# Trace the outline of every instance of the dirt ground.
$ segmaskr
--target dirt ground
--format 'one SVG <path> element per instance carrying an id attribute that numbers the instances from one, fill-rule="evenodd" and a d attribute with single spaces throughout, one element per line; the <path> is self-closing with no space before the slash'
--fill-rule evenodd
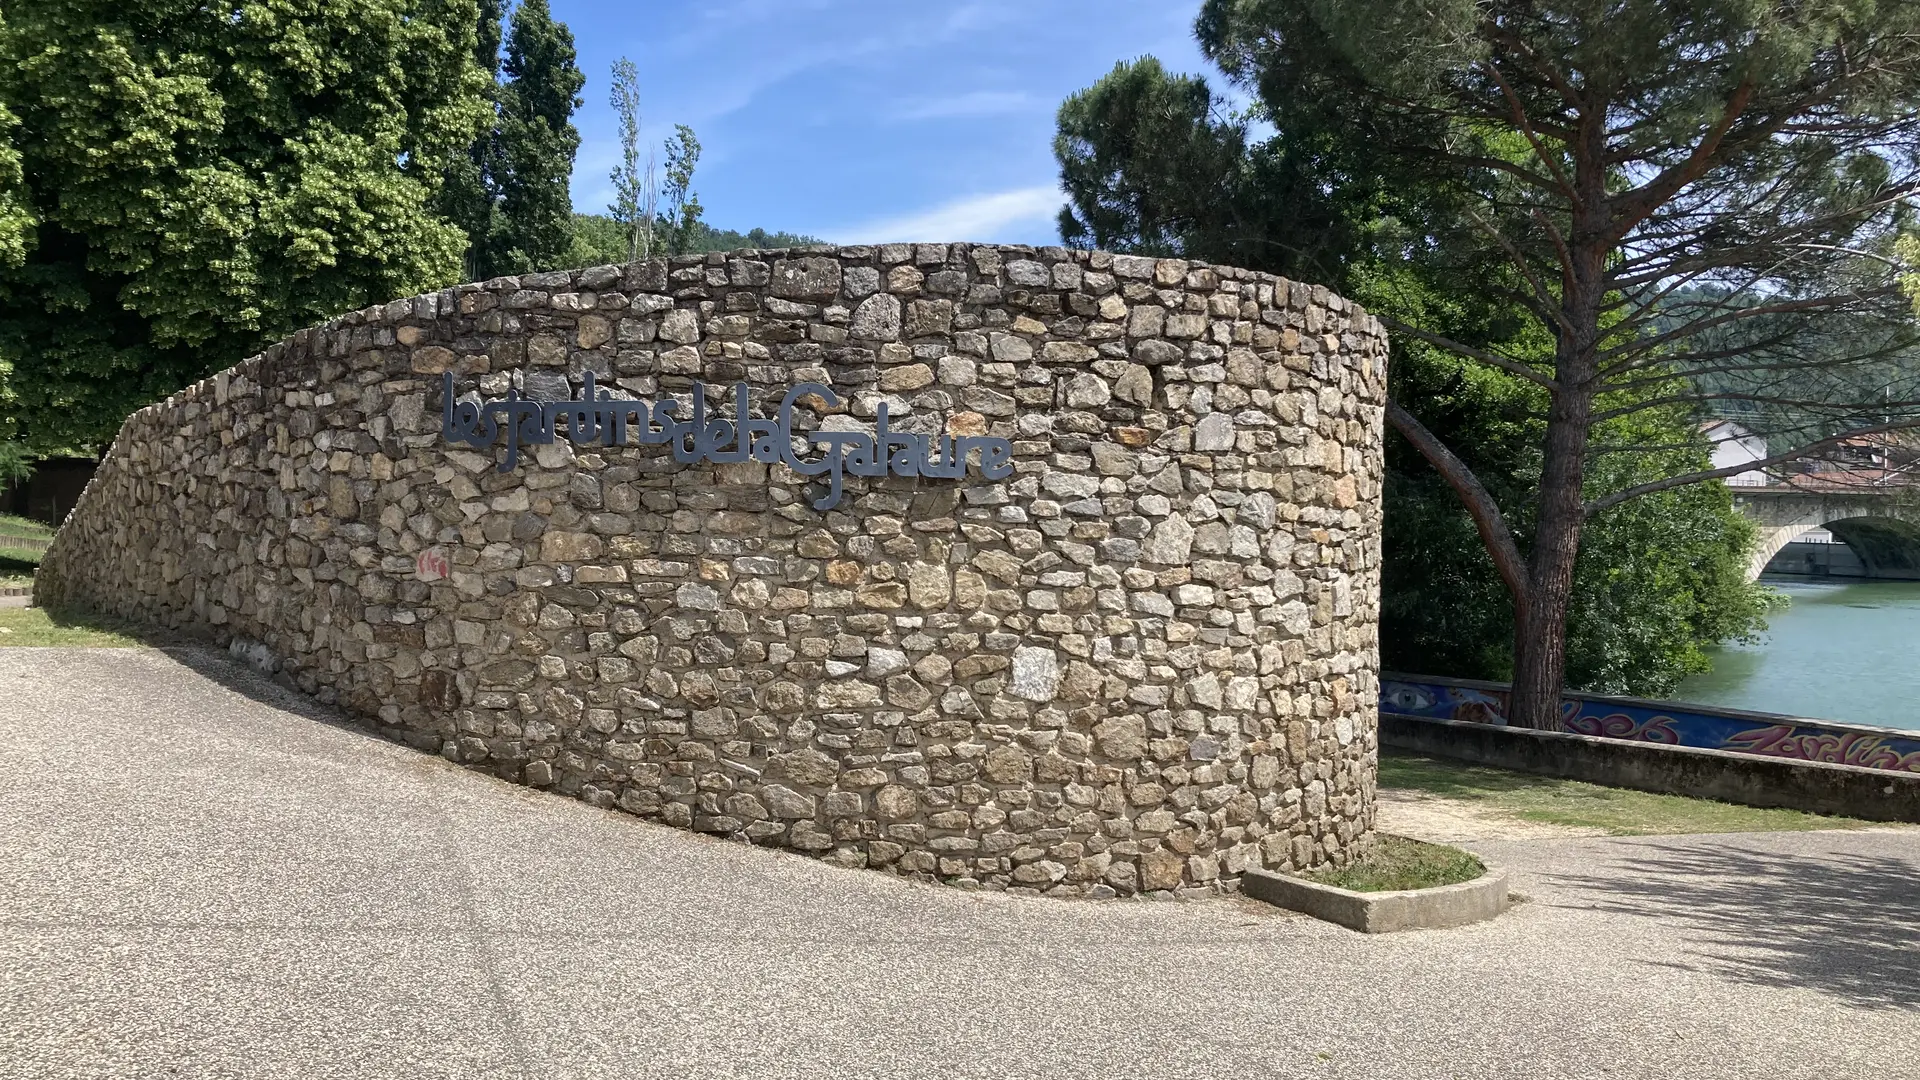
<path id="1" fill-rule="evenodd" d="M 1525 840 L 1608 835 L 1606 829 L 1524 821 L 1502 810 L 1416 791 L 1384 788 L 1378 792 L 1376 828 L 1384 832 L 1430 842 L 1447 842 Z"/>

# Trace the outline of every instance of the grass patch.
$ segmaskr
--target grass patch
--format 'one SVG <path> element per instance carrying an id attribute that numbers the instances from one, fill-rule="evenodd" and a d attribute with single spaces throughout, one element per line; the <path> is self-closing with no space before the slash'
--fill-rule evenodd
<path id="1" fill-rule="evenodd" d="M 56 530 L 51 526 L 44 523 L 16 515 L 0 513 L 0 539 L 17 538 L 33 541 L 50 542 Z"/>
<path id="2" fill-rule="evenodd" d="M 1374 892 L 1429 888 L 1475 880 L 1485 872 L 1484 865 L 1471 853 L 1449 846 L 1427 843 L 1393 835 L 1379 834 L 1370 852 L 1344 868 L 1307 875 L 1316 883 L 1358 892 Z"/>
<path id="3" fill-rule="evenodd" d="M 56 530 L 44 524 L 12 514 L 0 514 L 0 589 L 23 588 L 31 587 L 40 562 Z"/>
<path id="4" fill-rule="evenodd" d="M 1380 788 L 1414 791 L 1482 806 L 1524 821 L 1599 829 L 1613 836 L 1860 828 L 1878 823 L 1777 808 L 1763 809 L 1705 799 L 1658 794 L 1535 775 L 1450 760 L 1395 752 L 1382 748 L 1379 761 Z"/>
<path id="5" fill-rule="evenodd" d="M 26 588 L 32 586 L 39 564 L 40 556 L 39 552 L 25 552 L 9 550 L 0 550 L 0 588 Z"/>
<path id="6" fill-rule="evenodd" d="M 45 646 L 113 648 L 138 646 L 141 642 L 126 632 L 130 628 L 92 617 L 52 615 L 40 608 L 0 608 L 0 647 L 22 647 Z"/>

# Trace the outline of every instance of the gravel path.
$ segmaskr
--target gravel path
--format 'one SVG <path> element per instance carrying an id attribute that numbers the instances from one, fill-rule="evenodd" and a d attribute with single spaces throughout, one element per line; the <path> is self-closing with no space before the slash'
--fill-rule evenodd
<path id="1" fill-rule="evenodd" d="M 0 1077 L 76 1077 L 965 1077 L 1740 1078 L 1920 1077 L 1919 832 L 1873 831 L 1630 839 L 1580 838 L 1470 844 L 1516 871 L 1515 888 L 1533 898 L 1498 921 L 1457 930 L 1367 937 L 1236 898 L 1194 903 L 1064 902 L 961 893 L 683 833 L 494 781 L 326 721 L 325 714 L 207 654 L 182 651 L 0 649 L 0 1051 Z"/>

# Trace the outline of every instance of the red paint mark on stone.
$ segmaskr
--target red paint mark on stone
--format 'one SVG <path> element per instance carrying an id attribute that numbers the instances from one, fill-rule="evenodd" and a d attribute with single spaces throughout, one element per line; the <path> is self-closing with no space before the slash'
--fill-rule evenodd
<path id="1" fill-rule="evenodd" d="M 423 581 L 435 581 L 444 579 L 449 575 L 450 566 L 444 549 L 436 546 L 422 551 L 416 560 L 416 576 Z"/>

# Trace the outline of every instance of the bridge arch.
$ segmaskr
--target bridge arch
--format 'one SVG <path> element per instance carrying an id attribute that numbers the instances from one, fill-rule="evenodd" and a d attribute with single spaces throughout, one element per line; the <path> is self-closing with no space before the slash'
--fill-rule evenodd
<path id="1" fill-rule="evenodd" d="M 1920 579 L 1920 525 L 1900 517 L 1871 516 L 1837 520 L 1824 525 L 1836 539 L 1846 544 L 1861 561 L 1868 577 L 1888 579 Z"/>
<path id="2" fill-rule="evenodd" d="M 1826 528 L 1861 560 L 1868 577 L 1920 579 L 1920 520 L 1905 500 L 1898 499 L 1895 492 L 1885 490 L 1826 493 L 1785 486 L 1749 489 L 1735 493 L 1736 507 L 1759 527 L 1759 538 L 1746 570 L 1749 581 L 1757 578 L 1786 545 L 1813 529 Z"/>

